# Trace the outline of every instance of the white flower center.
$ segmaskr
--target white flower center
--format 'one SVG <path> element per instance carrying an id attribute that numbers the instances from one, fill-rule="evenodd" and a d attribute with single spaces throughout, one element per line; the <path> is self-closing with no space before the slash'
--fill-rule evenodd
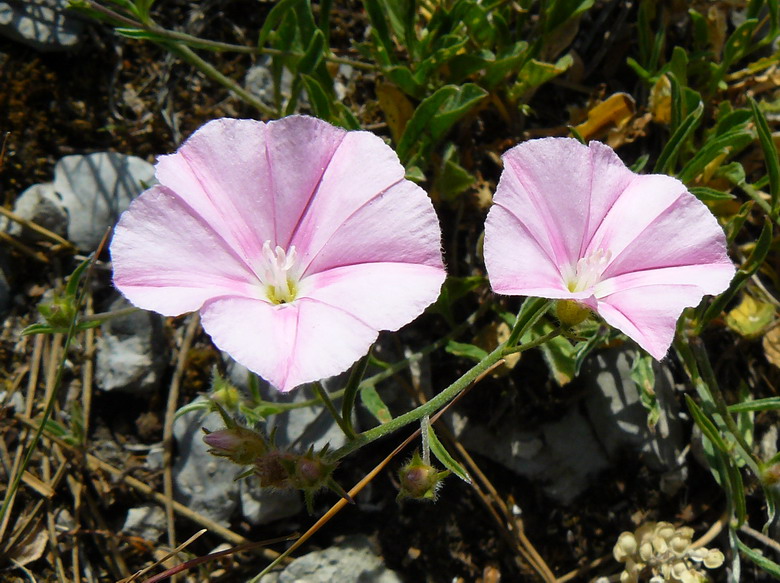
<path id="1" fill-rule="evenodd" d="M 598 249 L 587 256 L 579 259 L 576 265 L 576 270 L 574 274 L 567 283 L 568 289 L 572 292 L 579 292 L 587 290 L 591 288 L 599 282 L 604 271 L 610 262 L 612 257 L 611 251 L 602 249 Z"/>
<path id="2" fill-rule="evenodd" d="M 298 289 L 298 278 L 292 269 L 295 265 L 297 254 L 294 244 L 286 252 L 280 245 L 272 249 L 270 241 L 266 240 L 262 248 L 263 264 L 261 273 L 267 298 L 274 304 L 282 304 L 292 302 L 296 297 Z"/>

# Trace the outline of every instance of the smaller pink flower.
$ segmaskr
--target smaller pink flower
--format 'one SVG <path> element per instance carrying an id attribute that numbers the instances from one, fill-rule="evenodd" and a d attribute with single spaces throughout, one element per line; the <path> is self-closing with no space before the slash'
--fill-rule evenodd
<path id="1" fill-rule="evenodd" d="M 111 246 L 115 285 L 134 305 L 170 316 L 200 309 L 203 326 L 218 347 L 283 391 L 342 372 L 366 352 L 381 330 L 396 330 L 418 316 L 437 297 L 445 276 L 441 254 L 439 225 L 430 200 L 422 189 L 404 178 L 405 172 L 393 150 L 370 132 L 349 132 L 312 117 L 293 116 L 267 123 L 251 120 L 219 119 L 202 126 L 174 154 L 160 157 L 156 166 L 158 184 L 141 194 L 119 220 Z"/>
<path id="2" fill-rule="evenodd" d="M 525 142 L 507 151 L 503 157 L 505 165 L 485 227 L 484 258 L 491 286 L 496 293 L 573 300 L 597 312 L 608 323 L 631 338 L 658 360 L 664 357 L 674 337 L 676 322 L 684 308 L 697 305 L 705 294 L 720 294 L 727 288 L 736 270 L 727 255 L 725 236 L 713 215 L 677 179 L 662 175 L 638 175 L 630 171 L 609 147 L 595 141 L 586 146 L 567 138 L 546 138 Z"/>

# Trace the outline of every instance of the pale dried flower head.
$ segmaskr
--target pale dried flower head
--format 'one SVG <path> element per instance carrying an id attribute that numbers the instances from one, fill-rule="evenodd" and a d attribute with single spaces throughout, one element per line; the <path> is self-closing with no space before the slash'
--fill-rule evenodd
<path id="1" fill-rule="evenodd" d="M 622 532 L 613 550 L 613 554 L 616 560 L 626 564 L 620 576 L 621 583 L 638 583 L 643 580 L 652 583 L 702 583 L 709 580 L 702 568 L 713 569 L 721 566 L 725 560 L 722 552 L 716 549 L 691 548 L 694 531 L 688 527 L 676 528 L 668 522 L 651 522 L 641 526 L 634 532 Z"/>

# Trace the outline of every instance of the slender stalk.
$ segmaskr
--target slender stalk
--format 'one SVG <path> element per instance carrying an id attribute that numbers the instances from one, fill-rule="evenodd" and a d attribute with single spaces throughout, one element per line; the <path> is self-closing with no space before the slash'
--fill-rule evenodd
<path id="1" fill-rule="evenodd" d="M 88 0 L 89 8 L 101 14 L 115 25 L 120 24 L 124 27 L 145 32 L 158 37 L 162 40 L 178 41 L 184 43 L 190 47 L 199 48 L 220 52 L 231 52 L 243 54 L 302 57 L 303 53 L 285 51 L 269 48 L 247 46 L 204 39 L 189 34 L 163 28 L 153 23 L 143 23 L 116 12 L 92 0 Z M 373 64 L 332 55 L 324 55 L 324 59 L 331 62 L 348 65 L 356 69 L 373 71 L 378 68 Z M 148 39 L 154 41 L 158 39 Z"/>
<path id="2" fill-rule="evenodd" d="M 316 382 L 311 384 L 314 391 L 319 399 L 319 401 L 323 403 L 339 426 L 347 437 L 350 440 L 355 438 L 355 434 L 351 427 L 347 425 L 335 406 L 329 395 L 320 382 Z"/>
<path id="3" fill-rule="evenodd" d="M 502 360 L 506 349 L 514 346 L 509 343 L 514 339 L 518 339 L 545 313 L 551 304 L 549 300 L 541 300 L 537 298 L 528 298 L 521 309 L 514 327 L 507 342 L 500 345 L 483 359 L 448 387 L 424 404 L 386 423 L 363 432 L 332 454 L 333 459 L 339 459 L 367 444 L 372 442 L 422 418 L 426 415 L 431 415 L 462 392 L 483 373 Z M 521 352 L 532 347 L 531 343 L 517 348 L 516 352 Z"/>
<path id="4" fill-rule="evenodd" d="M 220 84 L 240 98 L 254 107 L 264 115 L 270 117 L 278 117 L 278 112 L 268 106 L 256 97 L 244 89 L 234 81 L 228 77 L 224 75 L 212 65 L 203 59 L 187 46 L 180 42 L 170 42 L 158 41 L 164 46 L 190 64 L 197 68 L 212 80 Z"/>

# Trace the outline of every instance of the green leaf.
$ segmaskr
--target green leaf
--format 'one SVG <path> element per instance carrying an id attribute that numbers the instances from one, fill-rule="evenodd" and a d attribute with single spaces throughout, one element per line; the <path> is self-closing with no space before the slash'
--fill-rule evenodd
<path id="1" fill-rule="evenodd" d="M 460 463 L 455 460 L 447 451 L 436 435 L 432 426 L 428 424 L 428 438 L 431 451 L 438 460 L 448 469 L 468 484 L 471 484 L 471 479 L 467 472 Z"/>
<path id="2" fill-rule="evenodd" d="M 312 76 L 304 74 L 301 78 L 306 90 L 314 115 L 319 118 L 327 121 L 332 122 L 332 115 L 330 105 L 330 98 L 319 82 Z"/>
<path id="3" fill-rule="evenodd" d="M 510 98 L 514 100 L 519 100 L 529 92 L 535 89 L 569 69 L 573 63 L 573 58 L 570 54 L 566 54 L 554 63 L 541 62 L 535 59 L 531 59 L 527 61 L 519 73 L 517 80 L 514 85 L 510 88 L 509 93 Z"/>
<path id="4" fill-rule="evenodd" d="M 687 183 L 693 180 L 703 172 L 706 166 L 718 157 L 724 154 L 733 154 L 741 150 L 751 143 L 754 139 L 753 135 L 748 129 L 738 128 L 729 131 L 719 136 L 706 140 L 702 146 L 693 157 L 683 168 L 677 176 L 682 182 Z"/>
<path id="5" fill-rule="evenodd" d="M 647 426 L 652 429 L 657 423 L 660 418 L 660 407 L 654 390 L 655 386 L 655 374 L 653 368 L 653 359 L 649 354 L 643 353 L 638 353 L 632 365 L 630 373 L 630 377 L 640 391 L 640 401 L 648 413 Z"/>
<path id="6" fill-rule="evenodd" d="M 378 421 L 382 424 L 386 423 L 392 420 L 393 418 L 389 410 L 374 387 L 370 385 L 361 386 L 360 392 L 361 402 Z"/>
<path id="7" fill-rule="evenodd" d="M 768 397 L 770 398 L 765 398 L 738 403 L 728 406 L 729 412 L 735 413 L 755 411 L 774 410 L 780 409 L 780 397 Z"/>
<path id="8" fill-rule="evenodd" d="M 448 353 L 461 357 L 468 358 L 476 362 L 479 362 L 485 358 L 488 354 L 488 352 L 478 346 L 468 343 L 463 343 L 452 340 L 449 340 L 445 348 Z"/>
<path id="9" fill-rule="evenodd" d="M 776 563 L 770 559 L 764 556 L 762 552 L 756 549 L 753 549 L 744 544 L 741 540 L 737 539 L 737 543 L 740 551 L 747 557 L 762 569 L 775 577 L 780 577 L 780 564 Z"/>
<path id="10" fill-rule="evenodd" d="M 753 117 L 764 156 L 769 180 L 769 189 L 771 197 L 771 206 L 773 215 L 777 217 L 778 211 L 778 200 L 780 197 L 780 161 L 769 126 L 765 117 L 752 97 L 748 97 L 751 108 Z"/>
<path id="11" fill-rule="evenodd" d="M 388 67 L 395 62 L 394 51 L 394 44 L 390 36 L 390 30 L 388 26 L 388 20 L 383 11 L 378 0 L 363 0 L 363 5 L 368 15 L 371 26 L 371 37 L 374 41 L 374 47 L 377 57 L 378 63 L 383 67 Z"/>
<path id="12" fill-rule="evenodd" d="M 553 0 L 548 3 L 544 12 L 544 32 L 548 33 L 591 8 L 594 4 L 594 0 Z"/>
<path id="13" fill-rule="evenodd" d="M 750 43 L 753 32 L 758 23 L 758 19 L 746 19 L 729 37 L 724 46 L 721 66 L 724 71 L 728 69 L 733 62 L 744 56 L 750 47 Z"/>
<path id="14" fill-rule="evenodd" d="M 701 201 L 724 201 L 733 200 L 737 197 L 732 194 L 721 191 L 708 187 L 692 187 L 688 190 Z"/>
<path id="15" fill-rule="evenodd" d="M 408 122 L 396 149 L 398 155 L 402 163 L 406 163 L 413 148 L 428 129 L 430 122 L 447 100 L 458 92 L 458 87 L 453 85 L 447 85 L 442 87 L 421 102 Z"/>
<path id="16" fill-rule="evenodd" d="M 482 88 L 472 83 L 466 83 L 458 88 L 456 92 L 447 99 L 439 110 L 433 117 L 430 124 L 430 131 L 434 140 L 438 140 L 444 136 L 451 128 L 456 123 L 488 95 L 488 92 Z"/>
<path id="17" fill-rule="evenodd" d="M 688 138 L 701 122 L 702 116 L 704 109 L 702 102 L 690 113 L 686 117 L 680 124 L 676 131 L 672 135 L 661 153 L 656 163 L 654 172 L 658 174 L 668 174 L 672 171 L 678 156 L 682 147 Z"/>
<path id="18" fill-rule="evenodd" d="M 302 0 L 279 0 L 273 7 L 267 16 L 258 34 L 257 46 L 261 48 L 265 46 L 269 36 L 272 32 L 276 30 L 282 19 L 288 12 L 296 7 Z"/>

